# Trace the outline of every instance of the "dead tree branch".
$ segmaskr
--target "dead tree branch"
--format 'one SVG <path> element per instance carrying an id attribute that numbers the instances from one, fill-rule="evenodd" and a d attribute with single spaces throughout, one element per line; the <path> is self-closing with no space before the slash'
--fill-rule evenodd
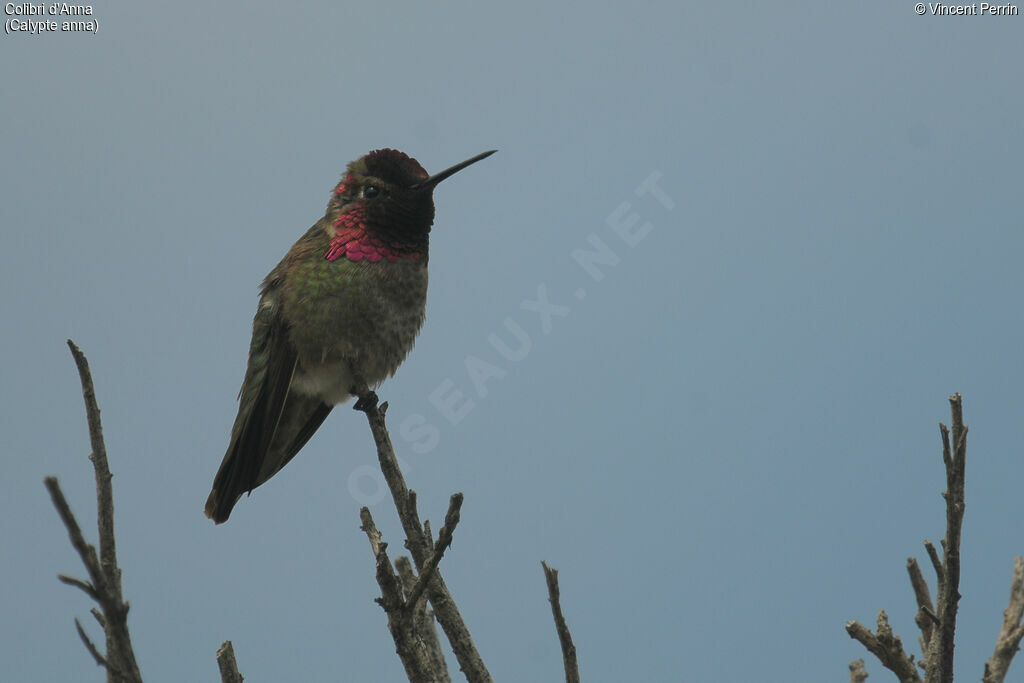
<path id="1" fill-rule="evenodd" d="M 437 542 L 433 541 L 429 522 L 419 523 L 415 492 L 406 487 L 385 423 L 386 403 L 378 406 L 376 395 L 359 381 L 357 409 L 366 413 L 376 444 L 381 467 L 390 488 L 418 574 L 403 556 L 392 565 L 381 537 L 367 508 L 361 510 L 362 528 L 366 532 L 376 559 L 378 581 L 382 594 L 378 600 L 388 615 L 390 628 L 410 681 L 446 683 L 450 681 L 433 619 L 441 624 L 468 681 L 489 683 L 491 679 L 439 571 L 438 565 L 452 542 L 454 530 L 459 523 L 463 494 L 453 494 Z M 44 479 L 52 501 L 89 576 L 88 581 L 60 574 L 58 580 L 81 590 L 100 606 L 90 610 L 106 635 L 106 652 L 102 654 L 75 618 L 76 633 L 96 663 L 106 669 L 108 683 L 138 683 L 142 681 L 127 627 L 128 603 L 123 600 L 114 531 L 112 476 L 109 468 L 92 378 L 86 357 L 71 340 L 67 340 L 80 374 L 89 430 L 97 492 L 99 551 L 86 541 L 55 476 Z M 559 605 L 557 572 L 544 564 L 552 607 L 565 661 L 566 681 L 579 682 L 574 646 Z M 231 642 L 226 640 L 216 655 L 222 683 L 241 683 L 244 679 L 239 671 Z M 424 595 L 434 610 L 428 611 Z"/>
<path id="2" fill-rule="evenodd" d="M 401 472 L 385 422 L 387 403 L 378 405 L 377 397 L 360 378 L 356 380 L 355 392 L 359 398 L 354 407 L 366 414 L 376 445 L 381 469 L 390 490 L 406 536 L 406 546 L 410 552 L 417 570 L 422 577 L 427 570 L 433 575 L 428 577 L 425 592 L 434 609 L 435 616 L 445 633 L 467 680 L 474 682 L 489 683 L 492 679 L 472 641 L 470 633 L 440 573 L 430 567 L 429 563 L 435 551 L 435 545 L 430 543 L 416 508 L 415 492 L 408 489 Z"/>
<path id="3" fill-rule="evenodd" d="M 67 342 L 78 368 L 84 398 L 92 452 L 89 457 L 93 463 L 97 489 L 97 519 L 100 548 L 98 555 L 94 546 L 87 543 L 55 477 L 47 477 L 44 481 L 54 505 L 68 532 L 70 541 L 84 564 L 89 576 L 89 582 L 62 575 L 57 576 L 64 583 L 78 587 L 98 603 L 103 617 L 97 617 L 104 629 L 106 638 L 106 654 L 101 656 L 76 619 L 76 628 L 81 639 L 98 664 L 107 668 L 108 681 L 141 682 L 141 676 L 133 650 L 127 625 L 128 603 L 123 600 L 121 588 L 121 571 L 117 563 L 113 516 L 112 476 L 109 469 L 103 436 L 99 410 L 88 362 L 83 353 L 72 341 Z"/>
<path id="4" fill-rule="evenodd" d="M 864 659 L 859 659 L 854 661 L 849 665 L 850 673 L 850 683 L 863 683 L 869 677 L 864 667 Z"/>
<path id="5" fill-rule="evenodd" d="M 236 660 L 231 640 L 224 642 L 220 649 L 216 652 L 216 658 L 221 678 L 222 683 L 242 683 L 244 678 L 238 669 Z"/>
<path id="6" fill-rule="evenodd" d="M 1008 606 L 1004 612 L 1004 621 L 993 654 L 985 665 L 983 683 L 1002 683 L 1014 656 L 1018 650 L 1024 634 L 1024 586 L 1024 558 L 1018 555 L 1015 559 L 1011 584 L 1011 593 Z"/>
<path id="7" fill-rule="evenodd" d="M 933 626 L 938 620 L 933 607 L 929 589 L 926 581 L 915 558 L 908 558 L 907 563 L 908 573 L 918 606 L 918 611 L 915 616 L 915 622 L 921 631 L 919 642 L 922 653 L 927 653 L 933 630 Z"/>
<path id="8" fill-rule="evenodd" d="M 893 631 L 888 621 L 886 613 L 883 609 L 879 614 L 877 620 L 877 632 L 873 633 L 858 622 L 853 620 L 846 624 L 846 629 L 849 635 L 867 648 L 888 669 L 893 672 L 902 683 L 916 683 L 922 681 L 915 667 L 913 655 L 909 655 L 904 651 L 901 639 Z"/>
<path id="9" fill-rule="evenodd" d="M 93 657 L 97 665 L 104 667 L 108 669 L 110 666 L 105 657 L 101 655 L 95 645 L 88 636 L 78 619 L 76 617 L 74 621 L 77 633 L 87 650 Z"/>
<path id="10" fill-rule="evenodd" d="M 949 398 L 952 416 L 952 445 L 950 438 L 950 430 L 943 424 L 939 423 L 943 446 L 942 456 L 946 471 L 947 489 L 943 494 L 946 502 L 946 534 L 942 542 L 943 558 L 937 580 L 936 612 L 938 633 L 932 635 L 926 657 L 928 683 L 952 683 L 956 620 L 959 600 L 961 530 L 965 508 L 964 487 L 967 427 L 963 423 L 961 394 L 955 394 Z"/>
<path id="11" fill-rule="evenodd" d="M 454 530 L 460 519 L 460 512 L 464 494 L 456 493 L 450 497 L 450 506 L 445 518 L 445 522 L 440 531 L 438 539 L 433 548 L 431 555 L 424 564 L 419 576 L 409 591 L 407 601 L 410 607 L 415 605 L 421 597 L 436 571 L 439 563 L 444 553 L 451 544 Z"/>
<path id="12" fill-rule="evenodd" d="M 428 608 L 429 600 L 419 600 L 411 605 L 413 628 L 425 647 L 430 661 L 430 670 L 435 672 L 437 683 L 450 683 L 451 680 L 436 627 L 433 611 Z M 411 590 L 418 580 L 408 556 L 401 555 L 394 562 L 406 595 L 406 601 L 410 602 L 409 597 Z"/>
<path id="13" fill-rule="evenodd" d="M 427 683 L 442 679 L 447 675 L 443 660 L 441 670 L 433 669 L 437 664 L 429 635 L 424 636 L 416 629 L 424 623 L 415 618 L 415 604 L 407 603 L 403 595 L 402 582 L 386 552 L 387 546 L 375 524 L 368 508 L 364 506 L 360 512 L 362 530 L 366 533 L 376 560 L 376 577 L 382 596 L 376 600 L 388 615 L 388 626 L 396 646 L 396 650 L 404 666 L 408 680 L 413 683 Z"/>
<path id="14" fill-rule="evenodd" d="M 946 506 L 946 532 L 942 542 L 942 556 L 930 541 L 924 540 L 924 546 L 936 575 L 936 602 L 933 608 L 930 590 L 915 558 L 908 558 L 907 569 L 918 607 L 914 620 L 921 632 L 919 639 L 923 656 L 920 666 L 925 670 L 926 683 L 953 683 L 953 671 L 956 619 L 960 597 L 959 588 L 961 569 L 960 549 L 965 502 L 965 473 L 968 427 L 963 423 L 962 396 L 958 393 L 949 397 L 952 419 L 952 429 L 941 423 L 942 456 L 946 474 L 946 490 L 942 493 Z M 994 653 L 985 666 L 983 683 L 1001 683 L 1024 635 L 1024 559 L 1016 557 L 1009 605 L 1004 612 L 1004 620 Z M 913 656 L 906 656 L 899 638 L 890 629 L 884 610 L 879 614 L 877 634 L 873 634 L 856 621 L 847 622 L 847 633 L 860 642 L 903 681 L 921 680 L 913 664 Z M 851 679 L 856 661 L 851 667 Z"/>
<path id="15" fill-rule="evenodd" d="M 543 560 L 542 565 L 546 580 L 554 620 L 562 651 L 566 683 L 579 683 L 580 679 L 577 658 L 576 649 L 562 611 L 560 603 L 560 592 L 558 582 L 558 570 L 549 567 Z"/>

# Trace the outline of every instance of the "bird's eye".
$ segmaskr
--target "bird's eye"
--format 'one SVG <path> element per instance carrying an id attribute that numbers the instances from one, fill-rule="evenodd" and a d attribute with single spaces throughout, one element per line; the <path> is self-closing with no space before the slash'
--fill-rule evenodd
<path id="1" fill-rule="evenodd" d="M 382 192 L 378 186 L 372 184 L 368 184 L 362 188 L 362 194 L 361 192 L 363 198 L 371 199 L 378 196 Z"/>

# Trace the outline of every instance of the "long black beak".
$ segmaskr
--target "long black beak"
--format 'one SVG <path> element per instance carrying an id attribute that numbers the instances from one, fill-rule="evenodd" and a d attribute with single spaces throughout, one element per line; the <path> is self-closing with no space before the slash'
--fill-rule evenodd
<path id="1" fill-rule="evenodd" d="M 410 189 L 431 189 L 442 181 L 461 170 L 495 153 L 498 150 L 492 150 L 484 152 L 431 176 L 424 180 L 412 185 Z"/>

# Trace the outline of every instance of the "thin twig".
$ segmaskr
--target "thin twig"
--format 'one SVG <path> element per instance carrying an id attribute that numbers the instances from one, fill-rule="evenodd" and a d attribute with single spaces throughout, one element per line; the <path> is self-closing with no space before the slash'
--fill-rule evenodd
<path id="1" fill-rule="evenodd" d="M 60 582 L 79 588 L 89 596 L 89 597 L 98 602 L 100 598 L 94 587 L 90 584 L 79 579 L 62 574 L 58 574 L 57 577 Z"/>
<path id="2" fill-rule="evenodd" d="M 1016 556 L 1014 564 L 1009 603 L 1004 613 L 1004 620 L 993 654 L 985 665 L 983 679 L 983 683 L 1002 683 L 1024 636 L 1024 566 L 1024 558 Z"/>
<path id="3" fill-rule="evenodd" d="M 77 633 L 89 653 L 91 654 L 98 665 L 110 669 L 110 666 L 106 659 L 101 655 L 94 644 L 85 632 L 79 620 L 75 617 L 74 621 Z"/>
<path id="4" fill-rule="evenodd" d="M 68 532 L 70 541 L 86 568 L 92 581 L 92 588 L 99 598 L 106 592 L 106 578 L 100 567 L 95 548 L 86 542 L 80 528 L 60 487 L 56 477 L 45 477 L 44 484 L 50 493 L 52 501 Z"/>
<path id="5" fill-rule="evenodd" d="M 579 683 L 580 679 L 577 658 L 576 649 L 562 611 L 560 603 L 560 592 L 558 582 L 558 570 L 549 567 L 543 560 L 542 565 L 546 580 L 554 620 L 562 651 L 566 683 Z"/>
<path id="6" fill-rule="evenodd" d="M 460 520 L 460 511 L 464 496 L 460 493 L 451 495 L 449 509 L 446 515 L 444 526 L 441 528 L 438 540 L 431 555 L 425 563 L 415 584 L 409 593 L 407 603 L 410 608 L 416 605 L 437 569 L 439 563 L 445 551 L 451 544 L 454 530 Z"/>
<path id="7" fill-rule="evenodd" d="M 97 490 L 97 518 L 100 547 L 100 562 L 110 586 L 120 595 L 121 590 L 120 575 L 116 557 L 116 542 L 114 532 L 112 478 L 107 457 L 100 414 L 91 373 L 87 359 L 79 347 L 70 338 L 67 342 L 79 372 L 85 405 L 92 452 L 89 459 L 93 461 Z"/>

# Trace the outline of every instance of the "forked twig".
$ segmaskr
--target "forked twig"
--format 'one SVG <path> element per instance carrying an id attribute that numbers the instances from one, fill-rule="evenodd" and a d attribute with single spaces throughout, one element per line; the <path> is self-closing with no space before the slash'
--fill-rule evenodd
<path id="1" fill-rule="evenodd" d="M 44 482 L 52 501 L 68 532 L 70 541 L 83 563 L 89 576 L 89 583 L 63 574 L 57 576 L 62 582 L 79 588 L 99 604 L 99 612 L 94 611 L 106 634 L 106 654 L 102 656 L 86 635 L 80 623 L 76 619 L 76 630 L 95 661 L 107 669 L 109 679 L 114 681 L 141 682 L 141 677 L 132 646 L 127 624 L 129 604 L 123 600 L 121 589 L 121 571 L 117 563 L 113 521 L 113 497 L 110 473 L 102 431 L 102 426 L 92 378 L 87 360 L 82 351 L 70 339 L 68 343 L 80 376 L 92 450 L 90 457 L 94 468 L 97 491 L 97 515 L 100 549 L 98 555 L 95 547 L 87 542 L 55 477 L 45 477 Z"/>
<path id="2" fill-rule="evenodd" d="M 389 488 L 406 536 L 406 546 L 409 550 L 417 570 L 421 576 L 429 569 L 428 563 L 435 551 L 435 545 L 430 543 L 421 524 L 415 502 L 415 492 L 409 490 L 402 475 L 385 422 L 387 403 L 378 405 L 378 399 L 362 379 L 357 377 L 353 391 L 359 398 L 354 408 L 366 414 L 375 442 L 381 469 Z M 472 640 L 470 633 L 440 573 L 433 569 L 424 590 L 434 610 L 434 614 L 446 635 L 461 669 L 469 681 L 484 683 L 489 683 L 492 679 Z"/>

